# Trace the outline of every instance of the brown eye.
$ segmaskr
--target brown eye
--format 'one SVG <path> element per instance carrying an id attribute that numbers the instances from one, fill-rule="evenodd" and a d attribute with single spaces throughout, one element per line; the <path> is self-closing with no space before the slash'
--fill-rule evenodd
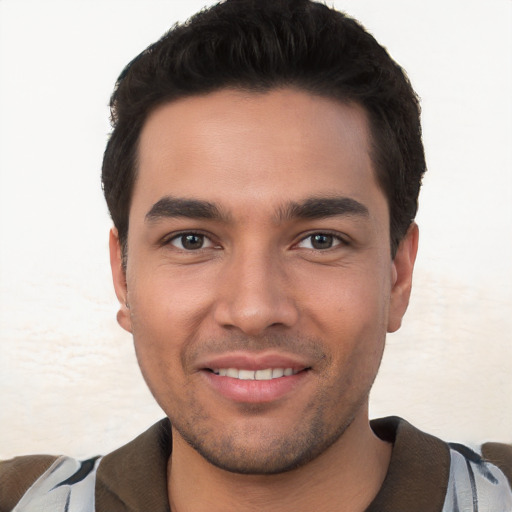
<path id="1" fill-rule="evenodd" d="M 311 235 L 311 244 L 313 248 L 318 249 L 330 249 L 333 245 L 334 238 L 332 235 L 322 234 Z"/>
<path id="2" fill-rule="evenodd" d="M 213 246 L 212 242 L 204 235 L 196 233 L 184 233 L 173 238 L 170 242 L 170 244 L 179 249 L 189 251 L 199 250 L 204 248 Z"/>
<path id="3" fill-rule="evenodd" d="M 297 247 L 318 250 L 325 250 L 330 249 L 345 242 L 340 238 L 340 237 L 326 233 L 314 233 L 301 240 Z"/>

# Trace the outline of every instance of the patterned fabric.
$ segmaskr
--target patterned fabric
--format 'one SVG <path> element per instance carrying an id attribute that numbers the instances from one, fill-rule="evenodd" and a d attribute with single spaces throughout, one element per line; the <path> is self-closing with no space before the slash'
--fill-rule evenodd
<path id="1" fill-rule="evenodd" d="M 12 512 L 95 512 L 94 504 L 96 473 L 101 458 L 99 457 L 80 462 L 72 458 L 63 456 L 58 458 L 47 471 L 40 476 L 29 489 Z"/>
<path id="2" fill-rule="evenodd" d="M 495 466 L 486 462 L 476 453 L 464 445 L 449 443 L 451 459 L 449 483 L 444 505 L 442 512 L 512 512 L 512 491 L 504 474 Z"/>
<path id="3" fill-rule="evenodd" d="M 485 461 L 476 453 L 464 445 L 449 444 L 451 460 L 448 487 L 442 512 L 512 512 L 512 491 L 504 474 L 495 466 Z M 12 512 L 95 512 L 94 502 L 96 474 L 101 458 L 95 458 L 80 462 L 68 457 L 60 457 L 54 463 L 29 489 Z"/>

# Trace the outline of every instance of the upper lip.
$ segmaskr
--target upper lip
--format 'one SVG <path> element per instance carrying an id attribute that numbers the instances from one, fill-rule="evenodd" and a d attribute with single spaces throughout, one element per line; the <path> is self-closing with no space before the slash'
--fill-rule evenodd
<path id="1" fill-rule="evenodd" d="M 196 367 L 200 370 L 208 369 L 233 368 L 257 371 L 269 368 L 291 368 L 295 370 L 301 370 L 312 366 L 301 357 L 293 354 L 271 353 L 267 352 L 263 353 L 235 352 L 231 352 L 203 358 L 197 362 Z"/>

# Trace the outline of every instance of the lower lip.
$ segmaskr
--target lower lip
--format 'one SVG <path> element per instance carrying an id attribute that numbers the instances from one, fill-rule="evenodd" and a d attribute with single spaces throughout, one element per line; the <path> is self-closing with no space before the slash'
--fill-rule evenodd
<path id="1" fill-rule="evenodd" d="M 233 401 L 243 403 L 263 403 L 275 401 L 286 396 L 294 390 L 307 379 L 309 372 L 306 370 L 290 376 L 286 376 L 269 380 L 242 380 L 225 376 L 221 376 L 205 370 L 201 372 L 207 380 L 210 386 L 217 392 L 226 398 Z"/>

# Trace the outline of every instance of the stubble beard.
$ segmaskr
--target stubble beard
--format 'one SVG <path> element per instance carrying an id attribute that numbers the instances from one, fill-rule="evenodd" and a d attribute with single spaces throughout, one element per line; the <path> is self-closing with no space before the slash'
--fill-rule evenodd
<path id="1" fill-rule="evenodd" d="M 368 396 L 380 362 L 380 358 L 375 368 L 365 368 L 366 375 L 362 383 L 355 384 L 356 374 L 347 375 L 333 382 L 327 377 L 318 383 L 318 390 L 303 408 L 303 415 L 285 432 L 279 427 L 273 430 L 270 423 L 264 419 L 270 408 L 265 404 L 246 404 L 241 407 L 242 428 L 227 424 L 205 411 L 195 395 L 193 386 L 184 386 L 179 402 L 168 403 L 164 393 L 156 393 L 147 375 L 142 371 L 151 391 L 169 418 L 174 431 L 205 460 L 214 466 L 229 472 L 248 475 L 273 475 L 288 472 L 306 465 L 326 451 L 341 438 L 363 408 L 367 408 Z M 275 336 L 265 341 L 243 339 L 241 343 L 233 340 L 208 343 L 209 350 L 223 351 L 226 347 L 235 349 L 243 346 L 248 349 L 267 347 L 303 347 L 302 352 L 311 354 L 313 360 L 319 361 L 319 375 L 332 364 L 332 355 L 324 352 L 321 341 L 295 337 L 288 341 L 287 337 Z M 188 349 L 182 355 L 182 368 L 187 368 L 196 357 L 189 344 Z M 359 388 L 354 394 L 354 388 Z M 276 409 L 280 406 L 274 403 Z M 201 353 L 200 347 L 196 352 Z"/>
<path id="2" fill-rule="evenodd" d="M 207 416 L 195 411 L 190 422 L 182 423 L 179 418 L 170 418 L 173 428 L 193 449 L 212 465 L 229 472 L 248 475 L 274 475 L 295 470 L 307 464 L 322 454 L 341 438 L 354 419 L 357 413 L 367 402 L 367 394 L 343 411 L 338 418 L 330 419 L 329 414 L 332 409 L 332 402 L 325 392 L 310 402 L 306 410 L 315 411 L 315 413 L 294 426 L 293 430 L 284 434 L 272 432 L 265 427 L 256 425 L 253 429 L 246 429 L 242 432 L 235 430 L 224 429 L 214 430 L 205 426 L 209 424 Z M 257 408 L 251 407 L 250 414 L 255 414 Z"/>

